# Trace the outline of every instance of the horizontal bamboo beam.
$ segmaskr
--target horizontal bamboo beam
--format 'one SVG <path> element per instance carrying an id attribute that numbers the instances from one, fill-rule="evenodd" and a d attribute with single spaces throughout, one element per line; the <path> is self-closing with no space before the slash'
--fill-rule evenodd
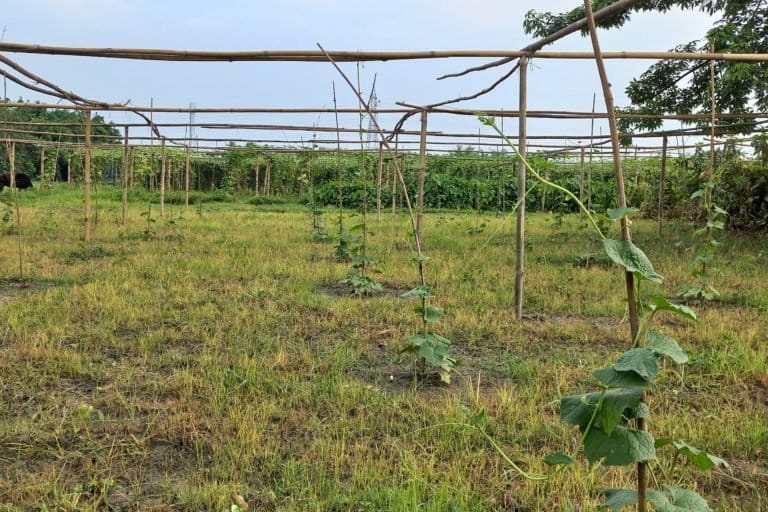
<path id="1" fill-rule="evenodd" d="M 0 46 L 1 52 L 56 55 L 142 60 L 203 62 L 267 61 L 274 62 L 328 62 L 327 57 L 319 50 L 266 50 L 244 51 L 217 51 L 123 48 L 99 48 L 38 45 L 4 42 Z M 540 51 L 536 52 L 507 50 L 424 50 L 418 51 L 405 50 L 401 51 L 327 51 L 336 62 L 351 62 L 467 58 L 513 58 L 526 56 L 531 58 L 592 60 L 594 56 L 593 52 L 575 51 Z M 768 62 L 768 54 L 671 52 L 645 51 L 617 51 L 602 53 L 604 59 L 694 60 L 722 60 L 752 62 Z"/>
<path id="2" fill-rule="evenodd" d="M 359 113 L 359 109 L 349 108 L 341 108 L 337 110 L 325 108 L 253 108 L 247 107 L 239 108 L 217 107 L 196 108 L 174 107 L 135 107 L 119 105 L 105 105 L 101 107 L 85 107 L 78 105 L 32 103 L 18 102 L 2 102 L 0 107 L 19 108 L 41 108 L 70 110 L 115 111 L 170 113 L 244 113 L 295 114 L 304 113 L 309 114 L 332 113 Z M 415 106 L 411 108 L 376 109 L 371 112 L 382 114 L 401 114 L 425 110 L 431 113 L 471 116 L 482 114 L 488 116 L 518 118 L 520 112 L 512 110 L 427 108 Z M 608 118 L 606 112 L 551 111 L 529 111 L 527 117 L 550 119 L 571 119 L 575 120 Z M 616 113 L 617 118 L 629 119 L 680 120 L 686 121 L 709 120 L 713 117 L 709 113 L 693 114 L 648 114 Z M 720 120 L 737 119 L 768 119 L 768 113 L 758 112 L 756 113 L 718 113 L 715 117 Z M 210 123 L 202 123 L 203 128 L 207 125 L 221 127 Z M 232 129 L 239 129 L 240 125 L 231 124 Z"/>

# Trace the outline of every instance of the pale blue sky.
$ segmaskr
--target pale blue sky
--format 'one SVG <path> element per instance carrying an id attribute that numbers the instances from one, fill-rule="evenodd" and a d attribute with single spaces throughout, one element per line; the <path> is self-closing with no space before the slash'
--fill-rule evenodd
<path id="1" fill-rule="evenodd" d="M 337 0 L 323 3 L 303 0 L 236 0 L 216 2 L 169 0 L 5 0 L 0 25 L 6 27 L 5 41 L 70 46 L 164 48 L 218 50 L 313 49 L 318 41 L 328 49 L 518 49 L 532 40 L 522 30 L 523 15 L 531 8 L 561 11 L 577 5 L 579 0 L 556 0 L 543 2 L 432 0 L 412 1 L 394 0 L 386 3 Z M 340 106 L 356 106 L 355 98 L 328 63 L 182 63 L 114 60 L 15 54 L 11 56 L 25 66 L 67 89 L 100 100 L 148 105 L 152 96 L 156 105 L 183 106 L 193 102 L 200 106 L 331 106 L 331 80 L 336 80 Z M 377 74 L 377 93 L 383 107 L 394 106 L 395 101 L 427 103 L 480 90 L 501 74 L 499 69 L 439 82 L 434 77 L 484 61 L 454 59 L 408 62 L 366 63 L 361 71 L 365 85 Z M 535 60 L 529 75 L 529 108 L 533 110 L 590 110 L 593 92 L 598 92 L 598 110 L 604 110 L 594 61 Z M 665 50 L 703 35 L 712 21 L 703 13 L 677 11 L 666 14 L 638 14 L 622 30 L 600 31 L 603 50 Z M 240 115 L 236 117 L 198 115 L 197 121 L 220 121 L 333 125 L 333 115 L 295 116 Z M 627 104 L 624 89 L 629 80 L 647 68 L 651 61 L 610 60 L 607 64 L 618 106 Z M 517 108 L 517 79 L 512 79 L 490 94 L 474 102 L 456 105 L 467 108 Z M 529 134 L 588 134 L 590 121 L 530 120 Z M 479 124 L 472 117 L 431 116 L 430 129 L 476 133 Z M 591 50 L 589 39 L 573 35 L 547 49 Z M 41 99 L 9 83 L 9 96 Z M 105 114 L 118 123 L 134 118 L 124 113 Z M 356 115 L 342 118 L 343 125 L 355 127 Z M 267 136 L 295 138 L 296 133 L 263 133 Z M 167 115 L 155 120 L 184 121 L 186 117 Z M 390 128 L 395 118 L 382 117 L 382 125 Z M 199 130 L 197 135 L 220 136 L 217 132 Z M 354 64 L 342 64 L 349 73 L 354 74 Z M 507 121 L 507 132 L 516 133 L 516 129 Z M 416 130 L 415 118 L 407 127 Z"/>

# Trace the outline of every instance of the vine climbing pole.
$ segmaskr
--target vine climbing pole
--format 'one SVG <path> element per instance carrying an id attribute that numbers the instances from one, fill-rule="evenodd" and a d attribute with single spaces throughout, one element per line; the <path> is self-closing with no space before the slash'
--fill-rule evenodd
<path id="1" fill-rule="evenodd" d="M 421 111 L 420 134 L 419 158 L 418 179 L 417 213 L 416 218 L 416 234 L 421 244 L 423 244 L 423 224 L 424 188 L 425 180 L 426 160 L 427 138 L 426 139 L 427 129 L 428 115 L 426 111 Z"/>
<path id="2" fill-rule="evenodd" d="M 121 224 L 126 226 L 127 218 L 128 187 L 129 185 L 129 169 L 130 165 L 129 158 L 129 126 L 124 126 L 124 144 L 123 167 L 123 180 Z"/>
<path id="3" fill-rule="evenodd" d="M 603 60 L 590 0 L 584 0 L 584 4 L 596 63 L 604 96 L 609 125 L 614 165 L 618 207 L 623 208 L 627 207 L 620 146 L 614 104 L 614 100 Z M 636 339 L 638 331 L 638 313 L 635 292 L 634 275 L 630 271 L 625 271 L 625 277 L 630 326 L 632 340 Z M 647 512 L 646 498 L 647 480 L 647 466 L 645 462 L 637 462 L 637 486 L 638 512 Z M 631 243 L 631 236 L 627 216 L 621 216 L 621 236 L 623 241 Z M 642 431 L 646 428 L 644 418 L 637 418 L 637 429 Z M 644 403 L 646 399 L 645 391 L 641 394 L 641 399 Z"/>
<path id="4" fill-rule="evenodd" d="M 85 122 L 84 131 L 85 139 L 84 162 L 83 170 L 84 176 L 84 229 L 83 238 L 85 243 L 90 243 L 91 239 L 91 149 L 91 109 L 85 110 Z"/>
<path id="5" fill-rule="evenodd" d="M 519 63 L 520 82 L 519 93 L 519 153 L 521 157 L 518 167 L 517 183 L 518 203 L 516 233 L 515 293 L 514 299 L 515 303 L 515 315 L 518 320 L 522 320 L 523 300 L 524 270 L 525 232 L 525 213 L 526 169 L 525 165 L 527 138 L 527 72 L 528 60 L 527 56 L 521 56 Z"/>
<path id="6" fill-rule="evenodd" d="M 663 212 L 664 206 L 665 184 L 666 171 L 667 155 L 668 137 L 664 135 L 662 143 L 662 149 L 661 164 L 659 184 L 658 195 L 658 233 L 661 237 L 663 229 Z"/>
<path id="7" fill-rule="evenodd" d="M 165 191 L 167 166 L 166 157 L 166 142 L 164 137 L 161 142 L 161 171 L 159 183 L 160 189 L 160 216 L 163 217 L 165 216 Z"/>

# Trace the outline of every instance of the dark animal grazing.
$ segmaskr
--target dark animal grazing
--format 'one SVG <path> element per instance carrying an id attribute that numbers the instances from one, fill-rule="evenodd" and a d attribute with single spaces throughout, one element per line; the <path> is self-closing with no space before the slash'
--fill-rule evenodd
<path id="1" fill-rule="evenodd" d="M 25 189 L 33 187 L 32 182 L 28 175 L 23 173 L 19 173 L 15 175 L 15 184 L 18 189 Z M 0 191 L 2 191 L 4 187 L 11 187 L 11 178 L 10 174 L 5 174 L 0 175 Z"/>

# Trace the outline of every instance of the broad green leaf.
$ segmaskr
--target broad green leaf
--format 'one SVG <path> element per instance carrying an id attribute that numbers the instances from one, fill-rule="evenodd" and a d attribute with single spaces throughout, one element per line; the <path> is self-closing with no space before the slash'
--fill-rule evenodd
<path id="1" fill-rule="evenodd" d="M 648 331 L 646 335 L 647 342 L 648 342 L 646 346 L 657 354 L 663 355 L 668 357 L 678 364 L 683 364 L 688 361 L 688 357 L 675 339 L 655 331 Z"/>
<path id="2" fill-rule="evenodd" d="M 448 372 L 457 364 L 457 360 L 448 356 L 449 349 L 451 344 L 450 340 L 436 333 L 429 333 L 422 335 L 414 335 L 409 338 L 410 346 L 403 349 L 403 352 L 416 352 L 430 364 Z"/>
<path id="3" fill-rule="evenodd" d="M 444 310 L 442 308 L 430 306 L 427 306 L 426 309 L 419 307 L 415 308 L 415 311 L 423 317 L 426 322 L 431 323 L 437 323 L 444 314 Z"/>
<path id="4" fill-rule="evenodd" d="M 618 511 L 628 506 L 634 506 L 638 503 L 637 491 L 626 489 L 605 489 L 606 500 L 600 505 L 603 507 L 608 508 L 614 511 Z"/>
<path id="5" fill-rule="evenodd" d="M 726 227 L 723 221 L 718 220 L 714 220 L 712 221 L 707 222 L 707 227 L 711 229 L 715 229 L 722 230 Z"/>
<path id="6" fill-rule="evenodd" d="M 617 371 L 623 371 L 621 372 L 631 371 L 636 373 L 641 377 L 649 381 L 655 378 L 658 372 L 658 367 L 657 356 L 655 352 L 648 348 L 634 348 L 621 355 L 613 367 Z"/>
<path id="7" fill-rule="evenodd" d="M 720 207 L 714 204 L 713 209 L 717 214 L 722 215 L 728 215 L 728 212 Z"/>
<path id="8" fill-rule="evenodd" d="M 655 491 L 649 492 L 647 496 L 649 502 L 652 502 L 655 512 L 712 512 L 705 500 L 695 492 L 667 486 L 667 492 L 663 493 Z"/>
<path id="9" fill-rule="evenodd" d="M 602 459 L 607 466 L 617 466 L 655 459 L 654 439 L 648 432 L 629 429 L 620 425 L 609 436 L 598 429 L 591 429 L 584 439 L 584 448 L 585 454 L 590 463 L 594 463 Z"/>
<path id="10" fill-rule="evenodd" d="M 617 264 L 622 266 L 628 271 L 636 274 L 646 279 L 654 282 L 661 283 L 663 279 L 660 275 L 656 273 L 650 261 L 644 253 L 630 241 L 606 239 L 603 242 L 606 254 Z"/>
<path id="11" fill-rule="evenodd" d="M 629 216 L 641 211 L 637 208 L 633 207 L 621 207 L 623 208 L 608 209 L 606 213 L 610 219 L 610 220 L 615 221 L 620 219 L 625 216 Z"/>
<path id="12" fill-rule="evenodd" d="M 401 293 L 400 296 L 401 298 L 422 297 L 430 297 L 430 292 L 426 286 L 419 286 L 408 291 Z"/>
<path id="13" fill-rule="evenodd" d="M 602 429 L 606 434 L 610 434 L 620 423 L 626 411 L 630 417 L 634 416 L 641 400 L 641 390 L 612 390 L 606 392 L 600 409 L 595 417 L 593 427 Z M 566 396 L 561 399 L 560 413 L 561 421 L 568 424 L 579 426 L 583 432 L 589 423 L 602 393 L 596 392 L 590 394 Z"/>
<path id="14" fill-rule="evenodd" d="M 648 298 L 651 308 L 656 311 L 668 311 L 682 316 L 694 321 L 698 321 L 695 312 L 688 307 L 684 305 L 672 304 L 669 300 L 662 296 L 654 295 L 650 295 Z"/>
<path id="15" fill-rule="evenodd" d="M 430 261 L 431 258 L 427 256 L 422 254 L 423 255 L 420 255 L 413 257 L 413 261 L 418 262 L 416 263 L 421 263 Z"/>
<path id="16" fill-rule="evenodd" d="M 690 199 L 695 199 L 702 196 L 704 194 L 704 190 L 696 190 L 690 197 Z"/>
<path id="17" fill-rule="evenodd" d="M 690 460 L 696 466 L 702 470 L 710 470 L 717 466 L 729 467 L 728 463 L 723 459 L 710 454 L 705 451 L 692 446 L 683 441 L 675 441 L 670 438 L 659 438 L 654 445 L 658 448 L 670 445 L 674 446 L 676 450 Z"/>
<path id="18" fill-rule="evenodd" d="M 651 382 L 645 379 L 633 371 L 618 371 L 613 367 L 609 367 L 593 372 L 593 374 L 605 387 L 614 388 L 639 389 L 643 390 L 651 388 Z"/>
<path id="19" fill-rule="evenodd" d="M 566 454 L 562 452 L 557 452 L 546 455 L 543 459 L 544 463 L 550 466 L 561 465 L 567 465 L 574 464 L 574 460 Z"/>

